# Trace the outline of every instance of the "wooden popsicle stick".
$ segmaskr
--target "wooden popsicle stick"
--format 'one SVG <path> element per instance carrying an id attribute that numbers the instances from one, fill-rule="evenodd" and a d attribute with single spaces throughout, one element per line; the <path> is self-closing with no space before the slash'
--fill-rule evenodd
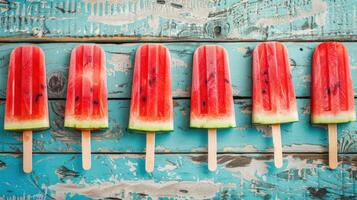
<path id="1" fill-rule="evenodd" d="M 272 125 L 272 133 L 274 149 L 274 163 L 276 168 L 281 168 L 283 163 L 282 162 L 282 150 L 281 137 L 280 124 L 276 124 Z"/>
<path id="2" fill-rule="evenodd" d="M 217 144 L 216 129 L 208 129 L 208 169 L 211 171 L 215 171 L 217 167 Z"/>
<path id="3" fill-rule="evenodd" d="M 90 130 L 82 130 L 82 165 L 84 170 L 89 170 L 91 167 L 91 134 Z"/>
<path id="4" fill-rule="evenodd" d="M 338 160 L 337 143 L 337 124 L 328 124 L 328 131 L 329 149 L 329 167 L 332 169 L 336 169 L 338 165 Z"/>
<path id="5" fill-rule="evenodd" d="M 145 170 L 150 173 L 151 171 L 152 173 L 154 169 L 155 151 L 155 132 L 147 132 L 146 135 L 146 157 Z"/>
<path id="6" fill-rule="evenodd" d="M 32 170 L 32 131 L 30 130 L 27 130 L 23 131 L 23 171 L 26 173 L 30 173 Z"/>

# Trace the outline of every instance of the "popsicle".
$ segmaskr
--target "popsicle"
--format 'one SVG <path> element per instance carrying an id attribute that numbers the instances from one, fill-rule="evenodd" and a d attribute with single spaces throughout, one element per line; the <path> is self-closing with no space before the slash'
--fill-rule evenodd
<path id="1" fill-rule="evenodd" d="M 236 127 L 232 88 L 231 84 L 229 66 L 228 56 L 224 48 L 216 45 L 205 45 L 200 47 L 195 51 L 193 61 L 192 89 L 191 94 L 191 104 L 190 127 L 197 128 L 208 128 L 208 167 L 210 171 L 214 171 L 217 166 L 217 157 L 216 153 L 217 149 L 216 134 L 216 129 L 221 128 Z"/>
<path id="2" fill-rule="evenodd" d="M 274 148 L 274 162 L 276 167 L 279 168 L 282 166 L 282 152 L 280 130 L 280 124 L 291 122 L 298 121 L 298 116 L 295 93 L 291 76 L 289 60 L 287 48 L 282 43 L 274 42 L 267 42 L 258 44 L 253 53 L 253 63 L 252 78 L 253 82 L 252 111 L 252 122 L 255 124 L 272 124 L 272 132 Z"/>
<path id="3" fill-rule="evenodd" d="M 343 44 L 336 42 L 324 42 L 317 46 L 313 55 L 312 78 L 312 83 L 311 122 L 315 124 L 328 124 L 329 142 L 329 164 L 330 168 L 334 169 L 338 166 L 337 147 L 337 123 L 341 123 L 355 121 L 356 117 L 354 97 L 354 93 L 351 76 L 350 69 L 348 52 L 346 48 Z"/>
<path id="4" fill-rule="evenodd" d="M 103 49 L 97 45 L 89 44 L 82 44 L 73 49 L 71 55 L 67 92 L 64 127 L 67 127 L 76 129 L 81 131 L 82 135 L 82 164 L 84 169 L 87 170 L 91 168 L 91 153 L 90 134 L 92 130 L 108 128 L 108 106 L 107 97 L 106 72 L 105 55 Z"/>
<path id="5" fill-rule="evenodd" d="M 144 44 L 137 49 L 135 59 L 134 73 L 133 77 L 129 124 L 129 129 L 142 131 L 146 131 L 146 163 L 145 168 L 147 172 L 152 172 L 154 168 L 155 132 L 162 131 L 173 131 L 173 102 L 171 88 L 171 79 L 170 70 L 171 66 L 170 61 L 170 54 L 167 48 L 158 44 Z"/>
<path id="6" fill-rule="evenodd" d="M 45 61 L 44 52 L 39 47 L 33 46 L 21 46 L 14 49 L 11 54 L 10 59 L 8 76 L 6 102 L 5 109 L 5 114 L 4 129 L 11 131 L 23 131 L 23 168 L 24 172 L 29 173 L 32 171 L 32 131 L 49 128 L 49 122 L 46 77 Z"/>

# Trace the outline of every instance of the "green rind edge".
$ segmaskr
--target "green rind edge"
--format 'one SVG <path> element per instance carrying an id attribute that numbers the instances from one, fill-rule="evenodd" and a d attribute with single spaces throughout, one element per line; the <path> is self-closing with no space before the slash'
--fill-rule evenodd
<path id="1" fill-rule="evenodd" d="M 173 131 L 174 129 L 174 127 L 173 122 L 145 122 L 141 120 L 130 120 L 128 129 L 138 131 L 148 132 L 167 131 Z M 135 121 L 137 122 L 132 122 Z"/>
<path id="2" fill-rule="evenodd" d="M 270 115 L 257 114 L 253 114 L 252 119 L 252 123 L 255 124 L 278 124 L 294 122 L 299 121 L 298 114 L 296 113 L 292 113 L 294 114 L 286 115 L 276 115 L 268 114 Z"/>
<path id="3" fill-rule="evenodd" d="M 216 119 L 208 118 L 210 119 L 205 118 L 201 118 L 197 119 L 191 118 L 190 121 L 190 127 L 193 128 L 232 128 L 236 127 L 235 117 L 232 117 L 228 119 Z"/>
<path id="4" fill-rule="evenodd" d="M 109 127 L 108 120 L 83 120 L 71 119 L 67 119 L 69 120 L 65 120 L 64 127 L 68 128 L 81 129 L 104 129 Z"/>
<path id="5" fill-rule="evenodd" d="M 331 116 L 333 115 L 327 116 L 329 115 L 312 115 L 311 119 L 311 123 L 316 124 L 327 124 L 344 123 L 356 121 L 356 113 L 354 112 L 345 112 L 345 113 L 337 115 Z"/>
<path id="6" fill-rule="evenodd" d="M 41 130 L 45 129 L 50 128 L 49 122 L 30 122 L 26 123 L 22 122 L 17 123 L 11 122 L 13 123 L 5 123 L 4 126 L 4 130 L 9 131 L 14 131 L 31 130 Z"/>

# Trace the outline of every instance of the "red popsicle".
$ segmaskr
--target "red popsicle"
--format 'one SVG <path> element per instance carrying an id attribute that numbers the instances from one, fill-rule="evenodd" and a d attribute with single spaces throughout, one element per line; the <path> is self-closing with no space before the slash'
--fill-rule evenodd
<path id="1" fill-rule="evenodd" d="M 10 59 L 8 77 L 4 129 L 6 130 L 19 131 L 23 131 L 23 136 L 24 170 L 27 174 L 32 171 L 32 131 L 47 128 L 49 127 L 48 102 L 47 95 L 45 61 L 44 52 L 39 47 L 33 46 L 21 46 L 14 49 L 11 54 Z"/>

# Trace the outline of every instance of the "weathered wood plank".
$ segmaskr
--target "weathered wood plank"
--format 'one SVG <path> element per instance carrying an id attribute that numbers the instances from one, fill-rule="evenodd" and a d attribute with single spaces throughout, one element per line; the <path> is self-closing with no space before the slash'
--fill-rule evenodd
<path id="1" fill-rule="evenodd" d="M 309 1 L 305 0 L 247 1 L 233 0 L 227 1 L 219 0 L 215 1 L 207 0 L 198 1 L 194 0 L 166 1 L 137 0 L 133 1 L 109 0 L 57 0 L 39 1 L 12 0 L 8 1 L 1 1 L 0 8 L 0 32 L 1 40 L 14 41 L 34 39 L 41 40 L 85 40 L 89 37 L 95 37 L 94 40 L 173 40 L 178 39 L 182 40 L 203 39 L 266 40 L 301 40 L 342 39 L 357 40 L 357 23 L 356 18 L 357 2 L 353 0 L 344 0 L 337 3 L 333 0 L 319 0 Z"/>
<path id="2" fill-rule="evenodd" d="M 223 129 L 218 129 L 218 152 L 272 152 L 272 145 L 271 130 L 269 126 L 260 126 L 251 124 L 251 104 L 249 99 L 244 100 L 235 100 L 235 110 L 236 114 L 237 128 Z M 128 130 L 129 100 L 110 100 L 109 107 L 109 113 L 110 129 L 98 132 L 92 134 L 92 152 L 143 152 L 145 147 L 145 138 L 142 133 L 134 132 Z M 175 130 L 170 133 L 164 133 L 156 135 L 156 152 L 207 152 L 207 130 L 203 129 L 195 129 L 189 128 L 189 100 L 174 100 L 174 118 Z M 284 152 L 327 152 L 327 127 L 321 126 L 310 125 L 309 100 L 298 99 L 298 109 L 300 118 L 299 122 L 282 125 L 282 140 Z M 63 128 L 64 104 L 64 100 L 52 100 L 50 104 L 51 129 L 35 133 L 33 137 L 34 141 L 34 152 L 81 152 L 80 139 L 80 134 L 74 130 Z M 339 152 L 357 152 L 357 122 L 338 125 L 339 131 L 338 137 L 339 141 Z M 21 133 L 1 131 L 0 138 L 0 152 L 17 152 L 22 151 Z M 0 106 L 0 113 L 4 112 L 3 101 Z M 0 121 L 3 122 L 3 115 L 0 115 Z M 0 130 L 4 130 L 1 122 Z"/>
<path id="3" fill-rule="evenodd" d="M 141 44 L 102 44 L 107 56 L 107 78 L 109 98 L 130 98 L 133 66 L 136 48 Z M 36 44 L 44 49 L 46 58 L 47 75 L 49 98 L 65 98 L 66 94 L 68 68 L 70 57 L 70 51 L 78 44 L 70 43 L 52 43 L 48 44 Z M 218 43 L 227 49 L 229 55 L 231 76 L 235 96 L 242 97 L 247 97 L 251 96 L 251 54 L 257 43 L 247 43 Z M 192 62 L 192 57 L 195 50 L 201 43 L 168 43 L 164 45 L 170 49 L 172 60 L 172 67 L 171 71 L 173 84 L 172 88 L 174 97 L 190 97 Z M 310 94 L 311 75 L 311 58 L 313 50 L 318 43 L 286 43 L 289 51 L 292 73 L 296 94 L 298 97 L 308 97 Z M 11 50 L 22 44 L 0 44 L 0 98 L 5 98 L 8 64 Z M 350 53 L 350 58 L 352 77 L 357 77 L 357 58 L 353 55 L 357 54 L 357 43 L 345 43 Z M 357 92 L 357 81 L 354 81 L 355 95 Z"/>
<path id="4" fill-rule="evenodd" d="M 171 199 L 175 198 L 186 199 L 331 199 L 356 199 L 356 193 L 357 155 L 350 154 L 340 156 L 341 163 L 336 170 L 331 170 L 326 166 L 327 160 L 327 155 L 321 154 L 293 154 L 284 157 L 284 166 L 280 169 L 275 169 L 273 162 L 272 155 L 260 154 L 247 155 L 233 154 L 218 155 L 218 167 L 216 173 L 209 172 L 207 168 L 206 155 L 196 154 L 156 155 L 156 168 L 152 174 L 146 173 L 144 167 L 144 154 L 114 154 L 110 155 L 100 154 L 93 155 L 92 169 L 88 171 L 82 171 L 80 154 L 48 154 L 34 155 L 34 171 L 30 174 L 23 174 L 21 170 L 22 162 L 21 156 L 8 154 L 0 154 L 0 171 L 1 175 L 0 184 L 0 198 L 10 199 L 21 198 L 48 199 L 85 199 L 89 198 L 102 199 L 110 198 L 127 199 L 145 199 L 149 198 L 156 199 Z"/>

